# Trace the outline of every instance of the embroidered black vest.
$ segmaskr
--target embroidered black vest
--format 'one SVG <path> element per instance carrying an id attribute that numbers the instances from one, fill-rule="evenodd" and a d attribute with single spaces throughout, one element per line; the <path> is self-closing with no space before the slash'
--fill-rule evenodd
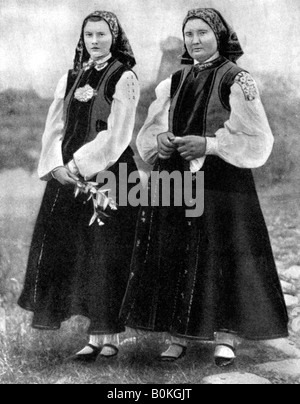
<path id="1" fill-rule="evenodd" d="M 170 112 L 170 130 L 177 136 L 197 135 L 199 136 L 214 137 L 216 133 L 230 117 L 230 105 L 229 100 L 231 88 L 237 75 L 244 70 L 222 56 L 213 63 L 213 65 L 198 73 L 194 67 L 189 66 L 173 75 L 171 90 L 171 96 L 172 100 Z"/>
<path id="2" fill-rule="evenodd" d="M 75 152 L 85 144 L 95 139 L 99 132 L 107 130 L 107 124 L 111 111 L 111 106 L 116 89 L 117 84 L 124 72 L 129 70 L 126 66 L 113 58 L 106 68 L 99 72 L 95 69 L 91 69 L 87 71 L 81 70 L 78 75 L 74 77 L 71 70 L 69 73 L 64 105 L 64 111 L 65 129 L 63 145 L 63 150 L 64 162 L 66 163 L 72 159 Z M 90 85 L 95 91 L 96 95 L 86 102 L 80 102 L 74 97 L 77 89 L 86 85 Z"/>
<path id="3" fill-rule="evenodd" d="M 225 58 L 220 56 L 211 66 L 198 73 L 194 66 L 189 66 L 173 75 L 171 90 L 171 104 L 169 118 L 169 130 L 179 137 L 191 135 L 210 137 L 215 137 L 215 133 L 221 128 L 230 117 L 230 100 L 231 88 L 238 74 L 244 70 Z M 217 156 L 207 156 L 202 170 L 205 174 L 205 190 L 214 190 L 220 192 L 227 192 L 251 194 L 256 192 L 252 171 L 236 167 L 226 162 Z M 177 152 L 168 160 L 159 160 L 160 171 L 165 170 L 171 172 L 175 170 L 183 171 L 189 171 L 191 165 L 180 156 Z"/>

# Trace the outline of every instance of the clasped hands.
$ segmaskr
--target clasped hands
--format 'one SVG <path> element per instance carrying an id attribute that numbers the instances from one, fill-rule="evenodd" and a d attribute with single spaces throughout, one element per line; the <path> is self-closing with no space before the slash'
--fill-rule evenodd
<path id="1" fill-rule="evenodd" d="M 75 186 L 80 180 L 79 176 L 76 174 L 72 173 L 71 169 L 70 169 L 69 165 L 65 165 L 67 166 L 63 166 L 56 168 L 52 175 L 55 179 L 60 183 L 65 186 Z"/>
<path id="2" fill-rule="evenodd" d="M 196 159 L 204 156 L 206 152 L 207 144 L 206 138 L 204 137 L 197 136 L 175 137 L 173 133 L 169 132 L 165 132 L 158 136 L 158 148 L 159 158 L 165 160 L 170 159 L 173 153 L 177 150 L 183 159 L 189 162 Z"/>
<path id="3" fill-rule="evenodd" d="M 167 160 L 171 158 L 172 154 L 176 151 L 180 154 L 182 158 L 189 162 L 196 159 L 204 156 L 206 152 L 207 143 L 206 138 L 198 136 L 175 137 L 173 133 L 169 132 L 165 132 L 158 136 L 158 150 L 160 159 Z M 54 178 L 58 181 L 63 185 L 76 185 L 80 180 L 79 176 L 71 172 L 68 166 L 57 168 L 53 174 Z"/>

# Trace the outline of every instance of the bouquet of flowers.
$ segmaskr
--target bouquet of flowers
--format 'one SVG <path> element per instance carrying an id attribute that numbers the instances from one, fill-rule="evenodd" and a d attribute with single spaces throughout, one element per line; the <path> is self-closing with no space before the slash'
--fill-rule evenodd
<path id="1" fill-rule="evenodd" d="M 93 225 L 96 220 L 100 226 L 106 225 L 105 224 L 102 219 L 109 216 L 105 212 L 109 206 L 111 210 L 116 211 L 117 209 L 117 205 L 114 199 L 111 197 L 109 195 L 111 191 L 110 189 L 102 189 L 98 183 L 92 182 L 77 182 L 75 189 L 75 198 L 77 198 L 79 194 L 87 194 L 87 201 L 93 200 L 94 213 L 89 224 L 89 227 Z"/>

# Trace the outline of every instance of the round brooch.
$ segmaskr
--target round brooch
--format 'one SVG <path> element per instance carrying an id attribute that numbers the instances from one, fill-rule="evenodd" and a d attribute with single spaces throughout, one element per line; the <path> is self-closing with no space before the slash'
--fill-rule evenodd
<path id="1" fill-rule="evenodd" d="M 91 86 L 87 85 L 85 86 L 77 89 L 74 96 L 75 98 L 76 99 L 81 102 L 86 102 L 90 101 L 93 97 L 97 95 L 97 91 L 92 88 Z"/>

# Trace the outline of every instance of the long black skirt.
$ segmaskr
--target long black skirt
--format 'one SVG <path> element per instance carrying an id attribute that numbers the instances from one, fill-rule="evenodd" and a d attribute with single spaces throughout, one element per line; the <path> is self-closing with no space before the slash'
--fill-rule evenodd
<path id="1" fill-rule="evenodd" d="M 55 330 L 60 328 L 62 322 L 74 315 L 81 315 L 87 317 L 90 321 L 89 334 L 108 334 L 119 333 L 125 330 L 123 323 L 119 319 L 119 312 L 126 288 L 128 279 L 134 241 L 138 209 L 130 207 L 119 207 L 117 211 L 107 211 L 109 218 L 105 218 L 105 226 L 100 227 L 96 221 L 90 228 L 89 223 L 93 214 L 93 205 L 92 201 L 87 202 L 87 197 L 82 195 L 75 199 L 73 189 L 61 185 L 54 179 L 48 183 L 34 232 L 29 258 L 24 290 L 19 300 L 19 304 L 22 308 L 34 312 L 33 323 L 34 328 L 45 330 Z M 137 170 L 133 157 L 125 158 L 127 162 L 128 175 Z M 118 179 L 119 162 L 111 169 Z"/>
<path id="2" fill-rule="evenodd" d="M 204 340 L 213 340 L 215 332 L 225 331 L 237 334 L 244 338 L 258 340 L 282 338 L 288 335 L 288 316 L 273 255 L 268 232 L 260 205 L 251 171 L 236 168 L 216 157 L 208 157 L 203 168 L 205 175 L 205 209 L 202 217 L 189 219 L 185 217 L 185 208 L 175 207 L 150 207 L 141 209 L 139 219 L 129 284 L 122 308 L 122 318 L 128 327 L 158 332 L 168 332 L 175 336 Z M 171 172 L 175 169 L 183 170 L 178 162 L 159 162 L 157 170 Z"/>

